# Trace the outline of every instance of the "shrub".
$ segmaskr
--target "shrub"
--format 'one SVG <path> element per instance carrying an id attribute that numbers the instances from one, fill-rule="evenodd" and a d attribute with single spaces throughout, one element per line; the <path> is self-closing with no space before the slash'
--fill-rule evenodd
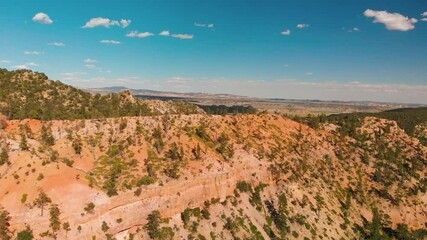
<path id="1" fill-rule="evenodd" d="M 19 232 L 18 232 L 17 236 L 17 240 L 30 240 L 34 239 L 34 237 L 32 229 L 28 226 L 25 227 L 27 228 L 23 230 Z"/>
<path id="2" fill-rule="evenodd" d="M 251 192 L 252 190 L 252 188 L 250 184 L 245 181 L 239 181 L 237 184 L 237 188 L 238 188 L 240 192 Z"/>
<path id="3" fill-rule="evenodd" d="M 21 203 L 23 204 L 27 201 L 28 193 L 27 195 L 26 193 L 22 195 L 21 199 Z"/>
<path id="4" fill-rule="evenodd" d="M 89 203 L 88 202 L 84 208 L 84 210 L 88 213 L 92 213 L 94 212 L 95 204 L 92 202 Z"/>
<path id="5" fill-rule="evenodd" d="M 152 177 L 148 176 L 144 176 L 140 178 L 137 183 L 138 187 L 142 186 L 143 185 L 149 185 L 155 183 L 155 179 Z"/>

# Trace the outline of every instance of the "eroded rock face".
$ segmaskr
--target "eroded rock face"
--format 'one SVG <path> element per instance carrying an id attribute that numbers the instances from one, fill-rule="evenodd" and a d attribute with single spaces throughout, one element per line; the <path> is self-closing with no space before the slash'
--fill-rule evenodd
<path id="1" fill-rule="evenodd" d="M 128 102 L 135 103 L 136 101 L 133 96 L 132 92 L 128 90 L 124 90 L 126 91 L 120 92 L 121 101 L 122 100 L 124 102 Z"/>
<path id="2" fill-rule="evenodd" d="M 129 239 L 130 234 L 135 234 L 136 239 L 148 239 L 147 231 L 143 228 L 147 221 L 147 217 L 152 211 L 159 210 L 163 218 L 170 218 L 162 226 L 172 228 L 176 239 L 200 235 L 229 239 L 237 236 L 243 239 L 250 238 L 257 234 L 267 239 L 272 235 L 299 233 L 299 237 L 313 237 L 313 232 L 320 232 L 327 238 L 358 237 L 352 226 L 363 225 L 363 218 L 372 221 L 372 204 L 389 216 L 392 228 L 403 222 L 413 229 L 423 228 L 427 221 L 423 215 L 427 200 L 421 177 L 416 180 L 416 174 L 425 177 L 427 150 L 391 122 L 367 119 L 360 129 L 367 133 L 364 141 L 336 136 L 336 127 L 316 130 L 277 115 L 243 115 L 239 116 L 171 115 L 158 117 L 134 117 L 111 119 L 43 122 L 35 120 L 10 121 L 6 130 L 0 132 L 0 141 L 8 146 L 11 165 L 0 166 L 0 172 L 5 172 L 0 179 L 0 204 L 12 214 L 11 227 L 18 231 L 30 225 L 36 235 L 49 230 L 48 204 L 43 217 L 33 203 L 41 188 L 61 209 L 60 221 L 70 223 L 72 229 L 67 233 L 62 230 L 56 233 L 59 239 L 64 239 L 66 234 L 71 239 L 104 239 L 107 233 L 120 239 Z M 376 144 L 387 139 L 387 151 L 394 152 L 399 147 L 398 158 L 408 162 L 409 173 L 402 182 L 391 180 L 391 186 L 387 179 L 375 179 L 376 175 L 383 176 L 387 169 L 378 167 L 379 163 L 387 165 L 389 170 L 397 166 L 377 156 Z M 287 199 L 286 212 L 289 230 L 279 229 L 271 219 L 286 207 L 278 207 L 284 195 Z M 209 209 L 209 218 L 191 216 L 186 227 L 181 216 L 185 209 Z M 52 145 L 47 144 L 48 136 L 40 134 L 43 125 L 54 140 Z M 83 210 L 88 203 L 95 203 L 93 213 Z M 22 150 L 22 135 L 26 136 L 28 150 Z M 110 227 L 106 232 L 102 230 L 103 221 Z M 387 176 L 398 177 L 400 173 L 392 171 Z M 398 198 L 401 191 L 408 191 L 404 198 Z M 367 159 L 362 159 L 364 152 L 369 152 Z M 345 226 L 344 215 L 350 223 Z"/>

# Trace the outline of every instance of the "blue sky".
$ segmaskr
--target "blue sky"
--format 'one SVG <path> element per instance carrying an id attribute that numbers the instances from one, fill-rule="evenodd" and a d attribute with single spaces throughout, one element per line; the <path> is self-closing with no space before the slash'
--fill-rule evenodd
<path id="1" fill-rule="evenodd" d="M 26 0 L 3 1 L 0 11 L 0 67 L 11 69 L 27 68 L 46 73 L 50 78 L 81 87 L 122 86 L 160 90 L 188 92 L 230 93 L 249 96 L 331 100 L 366 100 L 417 103 L 427 103 L 427 2 L 423 0 L 345 0 L 245 0 L 210 0 L 123 0 L 119 1 L 97 0 L 86 1 L 80 0 Z"/>

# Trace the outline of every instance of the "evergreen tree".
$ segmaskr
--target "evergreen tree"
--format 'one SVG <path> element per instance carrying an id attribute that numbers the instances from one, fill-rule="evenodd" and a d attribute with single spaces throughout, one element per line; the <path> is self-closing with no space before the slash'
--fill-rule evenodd
<path id="1" fill-rule="evenodd" d="M 57 204 L 52 204 L 50 208 L 49 209 L 50 221 L 50 225 L 49 225 L 52 231 L 54 238 L 56 238 L 56 235 L 59 230 L 60 230 L 61 224 L 59 217 L 60 215 L 60 210 Z"/>
<path id="2" fill-rule="evenodd" d="M 11 218 L 8 211 L 4 210 L 5 209 L 0 208 L 0 239 L 3 240 L 8 240 L 12 239 L 12 233 L 10 229 L 10 222 Z"/>
<path id="3" fill-rule="evenodd" d="M 44 124 L 41 129 L 41 136 L 42 140 L 45 144 L 50 146 L 54 145 L 55 141 L 53 136 L 52 133 L 51 129 L 46 127 Z"/>
<path id="4" fill-rule="evenodd" d="M 192 151 L 194 155 L 196 160 L 200 160 L 201 158 L 201 148 L 199 142 L 197 145 Z"/>
<path id="5" fill-rule="evenodd" d="M 81 139 L 76 139 L 72 142 L 72 146 L 76 154 L 81 154 L 82 148 L 82 143 Z"/>
<path id="6" fill-rule="evenodd" d="M 66 238 L 67 236 L 69 231 L 71 231 L 70 224 L 69 222 L 64 222 L 62 226 L 63 226 L 63 229 L 66 233 Z"/>
<path id="7" fill-rule="evenodd" d="M 0 152 L 0 166 L 4 164 L 9 162 L 9 157 L 8 152 L 6 148 L 2 148 Z"/>
<path id="8" fill-rule="evenodd" d="M 160 229 L 161 217 L 160 212 L 156 210 L 149 214 L 147 218 L 147 224 L 145 225 L 145 229 L 146 229 L 150 237 L 151 238 L 153 239 L 160 238 L 161 234 Z"/>
<path id="9" fill-rule="evenodd" d="M 40 190 L 39 193 L 38 197 L 34 200 L 34 205 L 41 209 L 41 216 L 43 216 L 43 212 L 44 208 L 47 204 L 51 203 L 52 201 L 46 194 L 43 190 Z"/>
<path id="10" fill-rule="evenodd" d="M 19 145 L 21 150 L 25 151 L 29 150 L 29 147 L 27 141 L 26 136 L 25 134 L 21 134 L 21 140 L 20 145 Z"/>

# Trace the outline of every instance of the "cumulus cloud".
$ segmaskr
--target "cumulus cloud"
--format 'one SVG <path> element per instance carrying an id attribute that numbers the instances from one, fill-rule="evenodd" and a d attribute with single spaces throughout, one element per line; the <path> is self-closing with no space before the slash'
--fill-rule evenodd
<path id="1" fill-rule="evenodd" d="M 139 38 L 144 38 L 153 36 L 155 34 L 148 32 L 141 32 L 141 33 L 137 31 L 132 31 L 125 36 L 134 38 L 136 37 Z"/>
<path id="2" fill-rule="evenodd" d="M 66 46 L 64 43 L 60 42 L 51 42 L 53 43 L 48 43 L 48 45 L 53 46 L 62 47 Z"/>
<path id="3" fill-rule="evenodd" d="M 288 29 L 285 30 L 280 33 L 283 35 L 291 35 L 291 31 Z"/>
<path id="4" fill-rule="evenodd" d="M 170 36 L 170 32 L 168 30 L 164 30 L 158 34 L 161 36 Z"/>
<path id="5" fill-rule="evenodd" d="M 86 59 L 82 62 L 87 63 L 95 63 L 98 61 L 90 58 L 87 59 Z"/>
<path id="6" fill-rule="evenodd" d="M 385 25 L 387 30 L 407 31 L 411 30 L 415 28 L 415 23 L 419 22 L 418 21 L 418 20 L 414 18 L 410 18 L 406 16 L 404 16 L 398 13 L 390 13 L 386 11 L 377 11 L 369 9 L 368 9 L 363 13 L 367 17 L 373 17 L 374 19 L 373 23 L 381 23 Z"/>
<path id="7" fill-rule="evenodd" d="M 131 20 L 129 20 L 121 19 L 120 23 L 122 27 L 122 28 L 126 28 L 127 27 L 131 24 Z"/>
<path id="8" fill-rule="evenodd" d="M 201 27 L 213 28 L 214 26 L 214 24 L 210 24 L 198 23 L 194 23 L 194 26 Z"/>
<path id="9" fill-rule="evenodd" d="M 186 34 L 173 34 L 171 35 L 173 38 L 186 39 L 193 39 L 194 37 L 194 35 Z"/>
<path id="10" fill-rule="evenodd" d="M 307 28 L 311 25 L 307 24 L 297 24 L 297 28 L 301 28 L 299 29 L 306 28 Z"/>
<path id="11" fill-rule="evenodd" d="M 108 28 L 111 26 L 120 26 L 123 28 L 125 28 L 130 25 L 131 21 L 132 20 L 127 20 L 123 19 L 119 21 L 115 20 L 110 20 L 109 18 L 97 17 L 98 18 L 93 18 L 88 21 L 83 27 L 83 28 L 87 28 L 104 27 Z"/>
<path id="12" fill-rule="evenodd" d="M 37 51 L 36 51 L 24 51 L 24 54 L 27 55 L 40 55 L 44 53 Z"/>
<path id="13" fill-rule="evenodd" d="M 111 44 L 121 44 L 121 42 L 120 41 L 110 40 L 101 40 L 100 43 Z"/>
<path id="14" fill-rule="evenodd" d="M 36 22 L 44 24 L 51 24 L 53 23 L 53 19 L 52 21 L 51 19 L 47 14 L 40 12 L 41 13 L 37 13 L 32 19 L 35 23 Z"/>
<path id="15" fill-rule="evenodd" d="M 425 12 L 420 15 L 422 16 L 424 17 L 420 20 L 422 21 L 427 21 L 427 12 Z"/>

